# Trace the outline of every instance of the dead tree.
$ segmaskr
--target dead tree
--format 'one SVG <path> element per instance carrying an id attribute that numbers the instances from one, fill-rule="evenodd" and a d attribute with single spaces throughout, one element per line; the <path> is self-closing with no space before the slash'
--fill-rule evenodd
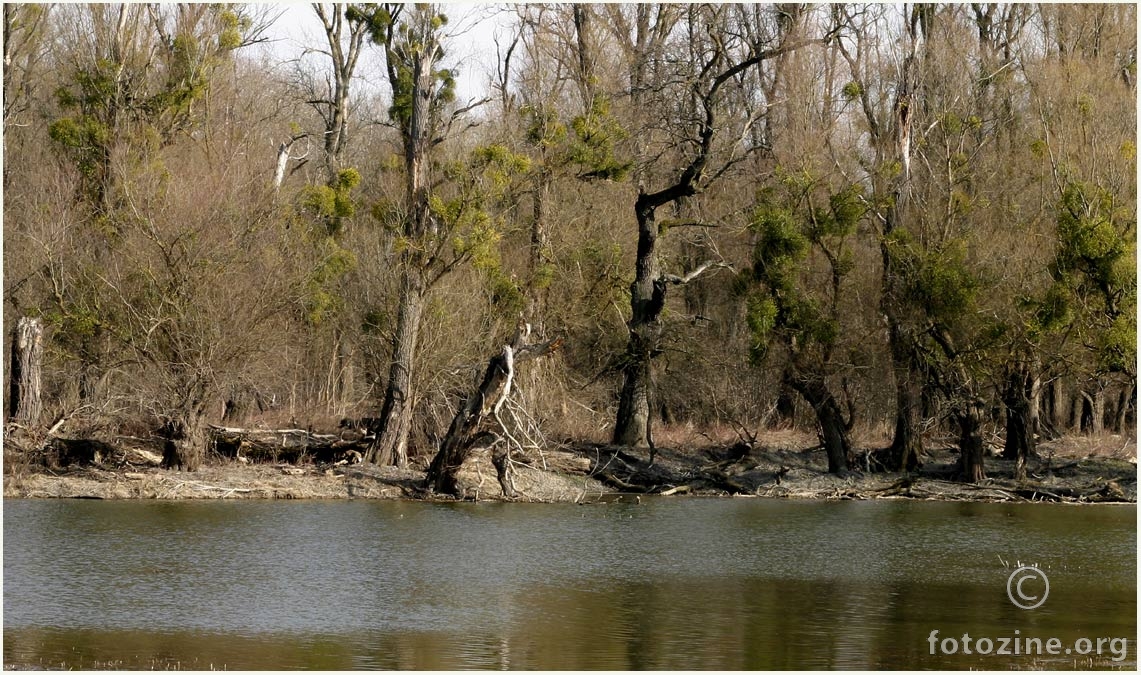
<path id="1" fill-rule="evenodd" d="M 41 379 L 43 324 L 40 318 L 21 317 L 13 333 L 10 379 L 9 420 L 29 426 L 36 424 L 42 411 L 41 392 Z"/>
<path id="2" fill-rule="evenodd" d="M 508 432 L 500 416 L 500 411 L 511 394 L 518 364 L 553 353 L 561 346 L 561 338 L 537 344 L 525 344 L 530 333 L 529 326 L 521 324 L 508 344 L 504 345 L 499 353 L 490 359 L 479 387 L 461 404 L 437 453 L 428 469 L 425 484 L 428 489 L 436 492 L 460 496 L 457 475 L 464 462 L 475 450 L 495 447 Z M 510 446 L 505 444 L 495 451 L 493 461 L 505 496 L 511 498 L 516 495 L 510 476 Z"/>

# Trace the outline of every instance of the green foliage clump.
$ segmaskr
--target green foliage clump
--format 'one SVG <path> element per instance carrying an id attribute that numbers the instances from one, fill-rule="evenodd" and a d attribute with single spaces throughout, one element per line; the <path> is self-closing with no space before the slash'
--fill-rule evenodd
<path id="1" fill-rule="evenodd" d="M 1106 372 L 1117 372 L 1132 373 L 1135 367 L 1137 348 L 1137 321 L 1135 304 L 1127 310 L 1115 317 L 1107 328 L 1098 334 L 1095 343 L 1095 354 L 1099 370 Z"/>
<path id="2" fill-rule="evenodd" d="M 794 213 L 789 209 L 764 201 L 756 210 L 751 227 L 761 236 L 754 250 L 754 271 L 756 279 L 765 283 L 775 290 L 784 291 L 791 289 L 797 264 L 805 258 L 811 245 L 809 238 L 805 235 Z"/>
<path id="3" fill-rule="evenodd" d="M 409 129 L 417 86 L 414 73 L 415 64 L 427 57 L 437 64 L 444 55 L 439 38 L 439 32 L 448 22 L 447 15 L 440 13 L 433 13 L 428 5 L 406 5 L 395 15 L 384 5 L 372 3 L 351 4 L 346 10 L 346 19 L 351 23 L 365 24 L 372 41 L 386 50 L 386 57 L 393 76 L 390 82 L 393 89 L 389 116 L 402 129 Z M 432 109 L 455 101 L 457 69 L 432 69 Z"/>
<path id="4" fill-rule="evenodd" d="M 764 357 L 775 336 L 800 352 L 818 344 L 827 352 L 839 337 L 839 318 L 836 312 L 836 298 L 840 281 L 853 267 L 852 257 L 843 248 L 844 240 L 853 234 L 866 212 L 861 189 L 853 184 L 834 191 L 823 190 L 820 181 L 809 171 L 791 172 L 778 168 L 777 176 L 780 189 L 766 188 L 759 192 L 750 227 L 759 236 L 754 248 L 751 282 L 760 286 L 746 295 L 746 315 L 752 338 L 749 357 L 755 361 Z M 833 282 L 828 293 L 813 289 L 805 275 L 805 263 L 813 250 L 819 251 L 828 262 Z"/>
<path id="5" fill-rule="evenodd" d="M 1057 229 L 1058 242 L 1055 256 L 1048 269 L 1055 283 L 1042 306 L 1051 307 L 1051 297 L 1066 298 L 1067 312 L 1059 315 L 1051 325 L 1059 329 L 1073 325 L 1092 349 L 1099 368 L 1111 372 L 1133 372 L 1136 353 L 1136 250 L 1134 241 L 1126 234 L 1135 228 L 1134 218 L 1126 206 L 1118 206 L 1111 192 L 1097 186 L 1075 182 L 1067 185 L 1058 204 Z"/>
<path id="6" fill-rule="evenodd" d="M 388 323 L 390 319 L 387 313 L 381 310 L 373 309 L 365 312 L 362 318 L 362 332 L 367 335 L 379 334 Z"/>
<path id="7" fill-rule="evenodd" d="M 522 313 L 526 305 L 526 298 L 520 286 L 514 276 L 505 274 L 500 268 L 496 267 L 485 274 L 487 284 L 490 294 L 491 304 L 499 313 L 503 317 L 516 317 Z"/>
<path id="8" fill-rule="evenodd" d="M 350 192 L 361 183 L 361 175 L 354 168 L 347 168 L 338 172 L 329 185 L 308 186 L 301 194 L 301 206 L 323 224 L 321 236 L 339 236 L 343 230 L 344 219 L 351 218 L 356 212 L 356 204 Z"/>
<path id="9" fill-rule="evenodd" d="M 1130 245 L 1117 221 L 1112 195 L 1097 187 L 1081 184 L 1070 184 L 1065 190 L 1059 204 L 1057 224 L 1059 248 L 1050 272 L 1057 278 L 1072 276 L 1079 282 L 1108 293 L 1129 284 L 1135 284 L 1135 272 L 1131 272 L 1131 267 L 1118 264 L 1126 255 Z"/>
<path id="10" fill-rule="evenodd" d="M 232 10 L 225 10 L 219 16 L 221 27 L 217 42 L 219 50 L 234 50 L 243 44 L 243 31 L 248 31 L 252 25 L 250 17 L 240 16 Z"/>
<path id="11" fill-rule="evenodd" d="M 939 246 L 922 246 L 904 231 L 896 231 L 886 242 L 889 253 L 895 262 L 900 284 L 914 305 L 935 321 L 945 325 L 958 323 L 972 309 L 982 282 L 973 272 L 968 264 L 965 244 L 959 240 L 951 240 Z"/>
<path id="12" fill-rule="evenodd" d="M 557 147 L 565 143 L 568 135 L 567 127 L 559 118 L 556 112 L 547 108 L 532 106 L 523 106 L 520 111 L 526 125 L 526 138 L 528 143 L 536 147 L 545 148 Z"/>
<path id="13" fill-rule="evenodd" d="M 1039 299 L 1024 299 L 1020 304 L 1032 311 L 1028 326 L 1030 337 L 1035 340 L 1046 334 L 1060 331 L 1074 320 L 1074 298 L 1070 289 L 1064 284 L 1054 282 Z"/>
<path id="14" fill-rule="evenodd" d="M 319 257 L 316 263 L 307 276 L 304 287 L 304 297 L 303 301 L 305 321 L 314 326 L 319 325 L 343 307 L 343 298 L 337 295 L 332 289 L 336 282 L 355 269 L 357 265 L 357 258 L 352 252 L 342 247 L 333 238 L 327 238 L 321 244 L 318 251 Z"/>
<path id="15" fill-rule="evenodd" d="M 492 144 L 478 148 L 473 152 L 471 165 L 473 169 L 482 172 L 484 180 L 488 182 L 492 191 L 496 193 L 502 193 L 508 189 L 513 181 L 530 171 L 531 161 L 527 156 L 511 152 L 506 146 L 499 144 Z"/>
<path id="16" fill-rule="evenodd" d="M 758 292 L 748 295 L 746 302 L 746 320 L 749 327 L 751 336 L 750 349 L 750 360 L 755 364 L 762 362 L 767 355 L 771 333 L 776 326 L 778 314 L 778 308 L 773 298 L 764 293 Z"/>
<path id="17" fill-rule="evenodd" d="M 616 154 L 616 145 L 627 137 L 627 132 L 610 113 L 608 99 L 599 95 L 592 101 L 591 108 L 586 114 L 575 117 L 570 124 L 574 134 L 568 150 L 568 161 L 583 168 L 583 177 L 618 181 L 623 180 L 629 172 L 633 165 L 632 161 L 620 159 Z"/>
<path id="18" fill-rule="evenodd" d="M 76 117 L 64 117 L 51 124 L 49 128 L 49 136 L 52 140 L 65 148 L 71 153 L 78 168 L 84 176 L 91 177 L 103 166 L 105 152 L 111 138 L 111 130 L 92 116 L 83 115 Z"/>

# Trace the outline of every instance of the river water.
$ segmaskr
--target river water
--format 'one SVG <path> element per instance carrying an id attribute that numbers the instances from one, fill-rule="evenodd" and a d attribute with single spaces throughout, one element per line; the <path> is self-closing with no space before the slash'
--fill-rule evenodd
<path id="1" fill-rule="evenodd" d="M 62 668 L 322 669 L 587 669 L 1048 668 L 1127 667 L 1136 664 L 1136 507 L 908 502 L 810 502 L 739 499 L 662 498 L 636 503 L 576 505 L 382 502 L 5 500 L 3 507 L 3 656 L 5 665 Z M 1018 563 L 1034 563 L 1049 577 L 1049 594 L 1038 609 L 1020 610 L 1007 598 L 1007 578 Z M 1071 654 L 997 655 L 1003 638 L 1056 638 Z M 942 653 L 940 640 L 965 634 L 996 640 L 991 654 Z M 1076 653 L 1100 638 L 1128 638 L 1128 645 L 1103 643 L 1101 656 Z"/>

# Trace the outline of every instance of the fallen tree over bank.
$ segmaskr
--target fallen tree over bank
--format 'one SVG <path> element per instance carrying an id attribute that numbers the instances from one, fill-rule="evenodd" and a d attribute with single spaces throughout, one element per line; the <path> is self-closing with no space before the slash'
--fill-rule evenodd
<path id="1" fill-rule="evenodd" d="M 562 340 L 556 339 L 537 344 L 525 344 L 530 332 L 529 326 L 521 324 L 510 341 L 489 361 L 480 385 L 460 406 L 438 451 L 428 468 L 425 483 L 427 488 L 438 493 L 460 496 L 462 492 L 457 480 L 459 470 L 472 452 L 481 449 L 493 451 L 492 459 L 504 496 L 514 498 L 517 494 L 511 478 L 512 450 L 518 450 L 521 454 L 522 449 L 501 416 L 505 404 L 511 396 L 518 364 L 553 353 L 561 346 Z"/>

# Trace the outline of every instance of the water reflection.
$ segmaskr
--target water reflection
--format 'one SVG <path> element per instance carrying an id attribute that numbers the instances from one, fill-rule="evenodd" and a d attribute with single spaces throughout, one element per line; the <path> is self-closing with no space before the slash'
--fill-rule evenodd
<path id="1" fill-rule="evenodd" d="M 945 636 L 1041 635 L 1069 642 L 1081 636 L 1128 636 L 1135 664 L 1135 508 L 908 503 L 810 503 L 749 500 L 662 500 L 636 505 L 588 506 L 334 502 L 186 503 L 5 501 L 4 663 L 74 668 L 405 669 L 583 669 L 1003 668 L 1035 665 L 1088 666 L 1081 661 L 929 655 L 927 636 L 935 628 Z M 1051 598 L 1042 609 L 1027 613 L 1008 603 L 1001 559 L 1038 562 L 1051 576 Z"/>

